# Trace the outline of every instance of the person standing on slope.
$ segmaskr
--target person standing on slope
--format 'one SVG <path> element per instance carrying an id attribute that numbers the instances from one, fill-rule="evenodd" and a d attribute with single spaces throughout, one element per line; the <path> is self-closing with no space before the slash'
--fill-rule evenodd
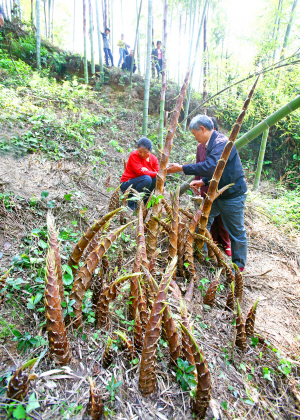
<path id="1" fill-rule="evenodd" d="M 106 27 L 105 32 L 106 33 L 101 32 L 103 39 L 104 48 L 106 63 L 107 68 L 109 65 L 109 59 L 110 57 L 112 67 L 114 67 L 113 58 L 112 52 L 111 52 L 109 39 L 108 37 L 110 33 L 110 29 Z"/>

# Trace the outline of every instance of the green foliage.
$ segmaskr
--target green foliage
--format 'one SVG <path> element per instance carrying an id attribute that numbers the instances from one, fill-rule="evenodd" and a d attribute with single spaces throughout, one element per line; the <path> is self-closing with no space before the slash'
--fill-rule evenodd
<path id="1" fill-rule="evenodd" d="M 180 383 L 183 390 L 187 392 L 188 388 L 193 389 L 197 384 L 195 377 L 193 373 L 195 366 L 189 365 L 188 361 L 179 358 L 177 359 L 177 363 L 176 380 Z"/>
<path id="2" fill-rule="evenodd" d="M 111 401 L 114 401 L 115 399 L 115 395 L 117 391 L 118 387 L 120 387 L 123 382 L 124 381 L 120 381 L 116 382 L 114 377 L 112 374 L 112 379 L 109 381 L 107 386 L 106 387 L 110 394 Z"/>

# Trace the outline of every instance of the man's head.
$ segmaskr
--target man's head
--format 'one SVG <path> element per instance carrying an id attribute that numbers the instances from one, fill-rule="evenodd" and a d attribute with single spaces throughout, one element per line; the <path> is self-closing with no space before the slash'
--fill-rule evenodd
<path id="1" fill-rule="evenodd" d="M 130 55 L 132 58 L 133 54 L 133 50 L 130 50 Z"/>
<path id="2" fill-rule="evenodd" d="M 161 49 L 161 45 L 162 45 L 161 41 L 157 41 L 157 49 Z"/>
<path id="3" fill-rule="evenodd" d="M 110 29 L 108 28 L 105 29 L 105 34 L 109 35 L 108 34 L 110 33 Z"/>
<path id="4" fill-rule="evenodd" d="M 213 123 L 211 119 L 205 115 L 199 115 L 195 116 L 191 121 L 189 127 L 189 129 L 195 137 L 195 138 L 199 144 L 205 145 L 210 138 L 212 133 L 214 129 Z"/>
<path id="5" fill-rule="evenodd" d="M 121 34 L 121 40 L 124 40 L 124 34 Z"/>
<path id="6" fill-rule="evenodd" d="M 152 149 L 152 144 L 151 140 L 145 137 L 143 137 L 139 140 L 138 145 L 138 147 L 137 148 L 139 156 L 143 159 L 147 159 L 150 155 L 150 153 Z"/>

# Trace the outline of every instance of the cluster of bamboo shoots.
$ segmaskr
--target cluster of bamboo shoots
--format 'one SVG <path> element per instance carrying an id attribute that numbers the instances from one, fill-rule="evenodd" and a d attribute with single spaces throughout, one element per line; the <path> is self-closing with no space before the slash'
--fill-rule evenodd
<path id="1" fill-rule="evenodd" d="M 180 356 L 185 359 L 197 370 L 197 388 L 192 404 L 192 410 L 196 418 L 204 418 L 210 400 L 211 382 L 209 367 L 203 352 L 194 337 L 189 323 L 186 302 L 192 299 L 196 272 L 194 264 L 194 247 L 201 256 L 204 241 L 207 244 L 209 255 L 219 268 L 204 297 L 203 303 L 210 306 L 214 305 L 221 272 L 225 272 L 228 288 L 228 294 L 225 308 L 234 312 L 237 307 L 235 344 L 244 352 L 246 348 L 246 336 L 253 336 L 257 302 L 252 306 L 245 324 L 240 309 L 240 302 L 243 297 L 243 279 L 238 267 L 228 265 L 223 254 L 212 240 L 206 226 L 212 203 L 223 191 L 217 191 L 217 187 L 255 88 L 255 83 L 244 105 L 217 166 L 204 203 L 194 215 L 187 209 L 179 209 L 179 187 L 170 203 L 165 199 L 155 201 L 148 219 L 148 208 L 143 209 L 143 201 L 139 205 L 137 218 L 126 224 L 125 205 L 131 191 L 127 189 L 122 199 L 123 207 L 119 207 L 120 203 L 119 186 L 114 192 L 109 204 L 109 213 L 93 224 L 83 235 L 71 253 L 68 263 L 75 277 L 69 299 L 74 301 L 73 311 L 76 317 L 69 324 L 78 329 L 82 324 L 82 307 L 84 294 L 90 287 L 93 291 L 92 303 L 95 313 L 95 328 L 108 330 L 110 325 L 110 305 L 117 297 L 121 287 L 126 281 L 130 282 L 129 318 L 134 321 L 133 340 L 122 331 L 115 331 L 108 341 L 103 356 L 103 368 L 109 367 L 113 360 L 115 352 L 113 344 L 114 335 L 119 337 L 128 359 L 132 361 L 141 352 L 140 365 L 139 390 L 146 397 L 156 392 L 156 363 L 158 343 L 162 332 L 168 343 L 171 359 L 174 364 Z M 64 289 L 58 241 L 53 217 L 48 215 L 49 250 L 47 257 L 45 295 L 45 311 L 50 355 L 61 365 L 69 363 L 72 355 L 66 332 L 65 322 L 61 303 L 64 299 Z M 109 248 L 124 230 L 137 222 L 137 249 L 131 273 L 119 276 L 121 269 L 123 256 L 121 251 L 114 266 L 110 271 L 107 255 Z M 173 143 L 173 139 L 187 86 L 189 77 L 188 72 L 178 97 L 162 154 L 155 192 L 156 196 L 163 194 L 168 162 Z M 30 376 L 23 374 L 24 366 L 15 373 L 9 388 L 9 398 L 22 399 L 27 391 Z M 160 252 L 157 246 L 159 231 L 168 236 L 168 264 L 164 273 L 157 279 L 156 260 Z M 95 389 L 95 384 L 90 378 L 90 395 L 89 410 L 94 419 L 100 418 L 102 410 L 102 403 L 99 389 Z M 180 327 L 176 325 L 168 301 L 168 291 L 172 291 L 174 296 L 178 301 L 178 310 L 181 318 Z M 182 277 L 189 276 L 191 280 L 184 299 L 176 282 L 176 272 Z M 121 227 L 110 230 L 111 221 L 119 214 Z M 162 206 L 166 209 L 167 218 L 161 220 Z M 198 226 L 198 234 L 194 233 Z M 0 280 L 4 284 L 5 278 Z"/>

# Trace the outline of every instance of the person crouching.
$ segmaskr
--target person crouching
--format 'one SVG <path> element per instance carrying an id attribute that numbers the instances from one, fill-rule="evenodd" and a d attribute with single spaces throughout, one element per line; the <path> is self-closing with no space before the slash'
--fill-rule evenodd
<path id="1" fill-rule="evenodd" d="M 151 153 L 153 146 L 151 140 L 143 136 L 138 142 L 137 150 L 134 150 L 130 155 L 124 172 L 121 178 L 121 191 L 124 193 L 130 186 L 140 193 L 144 193 L 143 200 L 146 203 L 151 193 L 155 188 L 156 184 L 156 177 L 159 170 L 159 163 L 157 157 Z M 128 206 L 133 212 L 137 207 L 136 201 L 130 200 L 128 202 Z M 128 198 L 132 197 L 131 193 Z"/>

